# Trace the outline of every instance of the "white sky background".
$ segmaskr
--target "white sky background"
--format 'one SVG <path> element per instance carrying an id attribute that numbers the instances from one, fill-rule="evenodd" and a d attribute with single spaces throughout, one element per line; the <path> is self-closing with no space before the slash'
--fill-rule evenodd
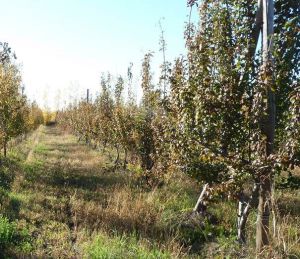
<path id="1" fill-rule="evenodd" d="M 93 97 L 100 88 L 100 77 L 102 72 L 108 72 L 116 76 L 120 74 L 126 78 L 127 68 L 130 62 L 134 62 L 135 94 L 139 97 L 141 93 L 137 81 L 140 76 L 142 58 L 146 52 L 150 50 L 156 52 L 152 65 L 156 78 L 158 77 L 159 65 L 162 61 L 162 55 L 159 51 L 159 44 L 160 30 L 157 22 L 163 17 L 162 23 L 165 31 L 165 37 L 167 44 L 167 59 L 171 61 L 185 51 L 183 35 L 185 24 L 189 10 L 186 6 L 186 0 L 118 0 L 114 1 L 90 0 L 0 0 L 2 12 L 0 18 L 0 41 L 8 42 L 18 57 L 17 61 L 21 66 L 26 95 L 32 100 L 36 100 L 40 106 L 48 105 L 52 109 L 56 108 L 59 98 L 60 106 L 65 102 L 69 102 L 71 97 L 83 97 L 88 87 Z"/>

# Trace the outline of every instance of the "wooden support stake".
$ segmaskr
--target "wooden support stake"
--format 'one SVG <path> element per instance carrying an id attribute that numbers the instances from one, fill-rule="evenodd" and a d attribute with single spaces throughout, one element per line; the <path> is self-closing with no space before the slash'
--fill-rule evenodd
<path id="1" fill-rule="evenodd" d="M 266 137 L 266 153 L 265 155 L 266 159 L 273 154 L 275 129 L 275 95 L 273 77 L 273 63 L 272 52 L 274 28 L 274 0 L 263 0 L 263 23 L 262 38 L 263 42 L 262 46 L 263 50 L 262 57 L 263 64 L 262 65 L 262 69 L 264 82 L 263 83 L 267 92 L 267 100 L 266 115 L 264 118 L 264 126 L 262 132 Z M 268 168 L 261 173 L 260 178 L 260 185 L 259 198 L 257 222 L 256 237 L 256 249 L 259 254 L 264 248 L 264 247 L 269 245 L 269 222 L 271 199 L 271 189 L 272 175 L 271 168 Z"/>
<path id="2" fill-rule="evenodd" d="M 204 199 L 206 195 L 207 190 L 209 186 L 208 182 L 207 184 L 205 184 L 200 195 L 196 204 L 193 210 L 195 212 L 201 213 L 204 212 L 204 211 L 206 207 L 204 204 Z"/>

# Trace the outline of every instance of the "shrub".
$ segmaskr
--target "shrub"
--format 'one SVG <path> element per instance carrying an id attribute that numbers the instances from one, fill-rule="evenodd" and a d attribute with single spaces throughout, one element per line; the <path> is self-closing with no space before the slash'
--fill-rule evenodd
<path id="1" fill-rule="evenodd" d="M 16 252 L 17 251 L 30 251 L 31 249 L 30 241 L 30 237 L 28 232 L 26 228 L 20 229 L 18 227 L 16 223 L 17 222 L 9 222 L 9 220 L 1 215 L 0 218 L 0 256 L 4 256 L 8 249 L 12 247 L 14 247 Z"/>
<path id="2" fill-rule="evenodd" d="M 14 179 L 15 173 L 17 170 L 17 166 L 14 162 L 7 159 L 1 159 L 0 164 L 0 187 L 1 187 L 7 190 L 10 189 L 11 183 L 12 183 Z"/>

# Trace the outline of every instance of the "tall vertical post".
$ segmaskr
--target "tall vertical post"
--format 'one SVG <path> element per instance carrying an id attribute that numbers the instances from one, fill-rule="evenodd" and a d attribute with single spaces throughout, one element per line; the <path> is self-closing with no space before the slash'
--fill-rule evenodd
<path id="1" fill-rule="evenodd" d="M 275 97 L 273 75 L 273 63 L 272 52 L 274 28 L 274 0 L 263 0 L 263 16 L 262 39 L 262 62 L 263 83 L 265 86 L 267 93 L 267 99 L 266 116 L 264 119 L 263 133 L 266 137 L 266 159 L 273 154 L 275 129 Z M 260 174 L 260 183 L 259 198 L 257 222 L 256 241 L 256 247 L 258 252 L 261 252 L 265 246 L 269 245 L 269 221 L 271 197 L 271 182 L 272 172 L 269 168 Z"/>
<path id="2" fill-rule="evenodd" d="M 87 105 L 89 102 L 89 89 L 87 89 L 86 98 Z M 89 145 L 89 141 L 88 134 L 86 134 L 86 141 L 85 139 L 87 145 L 88 143 Z"/>
<path id="3" fill-rule="evenodd" d="M 89 103 L 89 89 L 87 89 L 86 102 Z"/>

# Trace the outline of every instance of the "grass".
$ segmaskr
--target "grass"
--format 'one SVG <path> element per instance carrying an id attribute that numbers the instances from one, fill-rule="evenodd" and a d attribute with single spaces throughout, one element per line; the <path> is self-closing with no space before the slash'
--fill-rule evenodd
<path id="1" fill-rule="evenodd" d="M 201 190 L 201 185 L 184 175 L 175 172 L 167 177 L 164 185 L 159 188 L 150 189 L 138 184 L 138 173 L 140 169 L 132 165 L 126 170 L 120 169 L 114 170 L 114 164 L 110 158 L 111 154 L 104 154 L 88 147 L 83 143 L 78 143 L 75 137 L 65 133 L 54 127 L 41 127 L 38 132 L 10 151 L 10 158 L 1 169 L 0 207 L 2 215 L 0 222 L 3 226 L 4 240 L 5 248 L 3 256 L 19 258 L 164 258 L 252 258 L 255 254 L 254 248 L 255 212 L 250 215 L 248 227 L 248 245 L 243 248 L 235 241 L 236 204 L 225 201 L 209 205 L 209 217 L 193 216 L 191 212 Z M 300 255 L 299 240 L 300 233 L 299 206 L 299 189 L 277 190 L 276 197 L 278 207 L 276 211 L 276 236 L 272 237 L 273 249 L 270 253 L 278 258 L 296 258 Z"/>
<path id="2" fill-rule="evenodd" d="M 41 154 L 47 154 L 48 150 L 49 151 L 47 147 L 48 146 L 46 146 L 42 143 L 38 143 L 34 148 L 34 153 Z"/>
<path id="3" fill-rule="evenodd" d="M 165 259 L 174 257 L 168 252 L 160 249 L 161 248 L 156 247 L 148 240 L 141 240 L 134 235 L 128 236 L 115 236 L 111 237 L 105 234 L 98 233 L 95 237 L 94 236 L 91 242 L 86 245 L 85 249 L 87 258 L 98 259 L 106 258 L 109 259 L 133 258 L 146 259 Z"/>

